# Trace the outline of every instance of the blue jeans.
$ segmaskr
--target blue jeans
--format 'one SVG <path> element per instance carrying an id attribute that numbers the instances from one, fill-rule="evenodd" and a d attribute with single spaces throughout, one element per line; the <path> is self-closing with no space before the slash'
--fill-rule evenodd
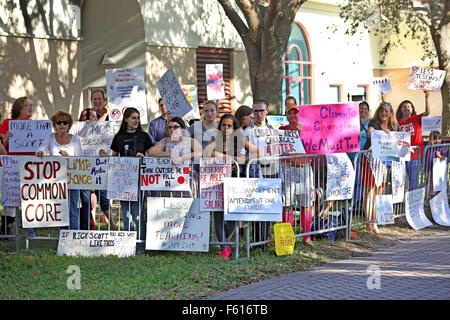
<path id="1" fill-rule="evenodd" d="M 410 191 L 414 190 L 418 188 L 418 179 L 419 167 L 418 169 L 419 160 L 413 160 L 409 161 L 406 161 L 407 181 L 408 179 L 409 185 L 408 191 L 409 190 Z"/>
<path id="2" fill-rule="evenodd" d="M 74 190 L 70 189 L 68 190 L 69 210 L 69 227 L 62 227 L 59 229 L 63 229 L 78 230 L 79 228 L 79 219 L 78 204 L 80 197 L 80 190 Z"/>
<path id="3" fill-rule="evenodd" d="M 138 201 L 120 201 L 120 204 L 123 217 L 124 227 L 125 231 L 135 231 L 134 225 L 135 223 L 137 232 L 138 232 L 137 237 L 138 240 L 145 240 L 146 236 L 146 223 L 144 215 L 144 208 L 145 192 L 140 191 L 138 197 Z"/>

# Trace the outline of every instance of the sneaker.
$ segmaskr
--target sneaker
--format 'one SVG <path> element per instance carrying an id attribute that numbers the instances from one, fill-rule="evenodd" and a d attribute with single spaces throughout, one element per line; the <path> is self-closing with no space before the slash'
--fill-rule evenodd
<path id="1" fill-rule="evenodd" d="M 225 249 L 221 249 L 221 251 L 220 256 L 225 259 L 228 259 L 230 255 L 230 253 L 227 249 L 229 248 Z"/>
<path id="2" fill-rule="evenodd" d="M 314 244 L 310 238 L 306 238 L 308 239 L 304 239 L 303 242 L 306 246 L 314 246 Z"/>

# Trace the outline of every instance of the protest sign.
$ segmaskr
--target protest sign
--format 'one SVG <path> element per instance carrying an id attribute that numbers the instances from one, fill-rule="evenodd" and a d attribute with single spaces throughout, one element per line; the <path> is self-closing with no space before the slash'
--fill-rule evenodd
<path id="1" fill-rule="evenodd" d="M 43 141 L 52 131 L 52 124 L 50 120 L 16 120 L 12 121 L 9 121 L 9 130 L 12 134 L 12 136 L 9 140 L 9 152 L 36 152 L 39 148 Z"/>
<path id="2" fill-rule="evenodd" d="M 375 78 L 373 81 L 373 86 L 377 92 L 382 93 L 380 94 L 388 93 L 392 92 L 390 81 L 391 80 L 387 77 L 383 78 Z"/>
<path id="3" fill-rule="evenodd" d="M 195 85 L 182 85 L 181 88 L 191 106 L 192 106 L 192 110 L 186 114 L 183 118 L 185 120 L 200 119 L 197 91 Z"/>
<path id="4" fill-rule="evenodd" d="M 281 197 L 282 193 L 281 183 L 281 179 L 257 178 L 229 178 L 224 178 L 224 219 L 235 221 L 281 221 L 282 205 Z"/>
<path id="5" fill-rule="evenodd" d="M 352 199 L 353 195 L 353 188 L 355 180 L 355 172 L 352 164 L 347 154 L 343 153 L 337 154 L 326 154 L 327 164 L 327 181 L 326 200 L 341 200 Z"/>
<path id="6" fill-rule="evenodd" d="M 382 160 L 375 158 L 372 156 L 372 152 L 370 152 L 366 154 L 366 158 L 369 164 L 376 187 L 380 187 L 388 173 L 388 169 L 386 165 Z M 366 179 L 370 179 L 368 176 Z"/>
<path id="7" fill-rule="evenodd" d="M 64 230 L 60 230 L 57 254 L 59 256 L 67 255 L 68 256 L 81 256 L 85 257 L 90 256 L 103 256 L 112 255 L 120 257 L 129 257 L 135 255 L 136 247 L 136 232 L 124 231 L 102 231 L 98 230 L 92 231 Z"/>
<path id="8" fill-rule="evenodd" d="M 23 228 L 63 227 L 69 225 L 69 211 L 66 160 L 64 157 L 45 157 L 41 159 L 34 157 L 20 157 L 19 162 L 21 193 L 22 221 Z"/>
<path id="9" fill-rule="evenodd" d="M 433 170 L 432 168 L 433 176 L 433 189 L 436 193 L 438 191 L 442 191 L 446 192 L 447 188 L 447 158 L 443 159 L 445 160 L 441 160 L 438 158 L 434 158 L 433 161 Z"/>
<path id="10" fill-rule="evenodd" d="M 115 121 L 99 121 L 90 123 L 84 122 L 74 122 L 69 132 L 70 133 L 79 136 L 81 141 L 82 151 L 83 156 L 99 156 L 99 150 L 101 149 L 105 150 L 109 154 L 111 154 L 111 150 L 110 147 L 115 134 L 117 134 L 120 128 L 121 122 Z"/>
<path id="11" fill-rule="evenodd" d="M 274 231 L 275 251 L 277 256 L 288 255 L 292 254 L 294 250 L 295 244 L 295 235 L 293 231 L 292 227 L 290 223 L 276 223 L 274 226 Z"/>
<path id="12" fill-rule="evenodd" d="M 108 158 L 104 157 L 67 157 L 67 173 L 69 189 L 92 190 L 107 190 L 108 172 Z"/>
<path id="13" fill-rule="evenodd" d="M 224 201 L 223 179 L 226 177 L 231 177 L 232 169 L 232 158 L 200 158 L 200 211 L 224 211 L 224 206 L 223 199 Z"/>
<path id="14" fill-rule="evenodd" d="M 164 191 L 190 191 L 190 170 L 189 165 L 185 165 L 173 166 L 171 158 L 161 158 L 143 157 L 143 166 L 141 169 L 141 190 Z"/>
<path id="15" fill-rule="evenodd" d="M 306 153 L 311 154 L 343 153 L 360 151 L 360 143 L 359 139 L 360 131 L 359 108 L 358 103 L 348 103 L 348 104 L 314 105 L 300 106 L 299 121 L 302 125 L 302 131 L 301 136 Z"/>
<path id="16" fill-rule="evenodd" d="M 421 128 L 422 132 L 430 131 L 441 131 L 442 129 L 442 116 L 430 116 L 428 117 L 422 117 L 422 121 L 421 124 L 422 124 Z"/>
<path id="17" fill-rule="evenodd" d="M 108 163 L 107 198 L 112 200 L 133 201 L 137 201 L 139 185 L 139 158 L 129 157 L 110 157 Z"/>
<path id="18" fill-rule="evenodd" d="M 209 237 L 210 213 L 203 213 L 199 212 L 199 199 L 187 198 L 155 198 L 147 197 L 147 223 L 146 250 L 194 251 L 207 252 L 209 249 Z"/>
<path id="19" fill-rule="evenodd" d="M 410 146 L 410 132 L 392 131 L 388 134 L 381 130 L 372 130 L 371 133 L 372 147 L 373 157 L 385 161 L 390 161 L 388 160 L 397 161 L 401 160 L 404 161 L 410 161 L 411 157 Z"/>
<path id="20" fill-rule="evenodd" d="M 299 131 L 295 130 L 281 130 L 263 129 L 255 128 L 254 130 L 260 132 L 259 136 L 265 136 L 265 150 L 264 154 L 267 156 L 282 155 L 286 153 L 291 154 L 306 154 L 303 144 L 301 140 Z"/>
<path id="21" fill-rule="evenodd" d="M 145 87 L 145 69 L 141 67 L 139 68 L 131 68 L 109 69 L 105 69 L 106 84 L 108 100 L 110 106 L 109 111 L 109 119 L 116 121 L 121 121 L 125 110 L 130 107 L 134 107 L 139 111 L 141 124 L 147 124 L 148 122 Z"/>
<path id="22" fill-rule="evenodd" d="M 279 129 L 279 127 L 284 126 L 289 124 L 288 120 L 287 120 L 286 116 L 267 115 L 266 118 L 269 124 L 276 129 Z"/>
<path id="23" fill-rule="evenodd" d="M 410 226 L 415 230 L 419 230 L 431 225 L 433 224 L 425 217 L 424 208 L 424 204 L 425 188 L 422 188 L 407 192 L 406 191 L 405 200 L 405 208 L 406 218 Z"/>
<path id="24" fill-rule="evenodd" d="M 223 77 L 223 64 L 206 64 L 205 67 L 206 76 L 207 98 L 209 100 L 220 100 L 225 99 L 225 92 L 224 88 L 225 88 Z"/>
<path id="25" fill-rule="evenodd" d="M 403 161 L 392 161 L 392 169 L 391 173 L 392 183 L 392 195 L 393 203 L 399 203 L 403 202 L 405 190 L 406 174 L 406 169 L 405 162 Z"/>
<path id="26" fill-rule="evenodd" d="M 193 109 L 182 89 L 179 84 L 172 69 L 170 69 L 158 80 L 157 84 L 161 97 L 168 111 L 170 111 L 172 117 L 179 117 L 183 118 L 187 114 Z"/>
<path id="27" fill-rule="evenodd" d="M 20 207 L 21 202 L 20 189 L 20 179 L 19 162 L 19 158 L 15 156 L 6 155 L 2 155 L 1 158 L 2 165 L 1 169 L 2 173 L 1 178 L 1 206 Z"/>
<path id="28" fill-rule="evenodd" d="M 394 217 L 393 202 L 392 195 L 377 195 L 376 198 L 376 206 L 377 224 L 381 225 L 390 224 L 395 224 Z"/>
<path id="29" fill-rule="evenodd" d="M 441 191 L 429 201 L 432 216 L 435 222 L 440 225 L 446 226 L 450 226 L 450 212 L 448 198 L 446 191 Z"/>
<path id="30" fill-rule="evenodd" d="M 413 90 L 421 90 L 438 91 L 441 87 L 445 78 L 446 71 L 441 70 L 437 69 L 417 67 L 418 66 L 412 66 L 409 75 L 407 84 L 406 88 Z"/>

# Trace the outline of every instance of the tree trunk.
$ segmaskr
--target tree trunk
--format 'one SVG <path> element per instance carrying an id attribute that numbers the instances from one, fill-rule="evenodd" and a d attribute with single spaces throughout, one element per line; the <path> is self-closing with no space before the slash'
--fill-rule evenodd
<path id="1" fill-rule="evenodd" d="M 449 88 L 450 82 L 450 68 L 448 47 L 449 43 L 449 23 L 443 25 L 440 31 L 440 40 L 439 47 L 437 51 L 439 59 L 439 68 L 446 71 L 446 74 L 444 82 L 441 88 L 442 102 L 442 135 L 446 136 L 450 136 L 450 92 Z"/>

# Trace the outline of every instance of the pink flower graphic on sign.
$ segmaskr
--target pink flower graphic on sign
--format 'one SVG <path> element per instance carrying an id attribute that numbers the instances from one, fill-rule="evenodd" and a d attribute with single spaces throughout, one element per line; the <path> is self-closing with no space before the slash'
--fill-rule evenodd
<path id="1" fill-rule="evenodd" d="M 222 76 L 218 73 L 214 74 L 210 74 L 208 79 L 207 80 L 207 86 L 213 90 L 216 91 L 221 91 L 223 86 Z"/>

